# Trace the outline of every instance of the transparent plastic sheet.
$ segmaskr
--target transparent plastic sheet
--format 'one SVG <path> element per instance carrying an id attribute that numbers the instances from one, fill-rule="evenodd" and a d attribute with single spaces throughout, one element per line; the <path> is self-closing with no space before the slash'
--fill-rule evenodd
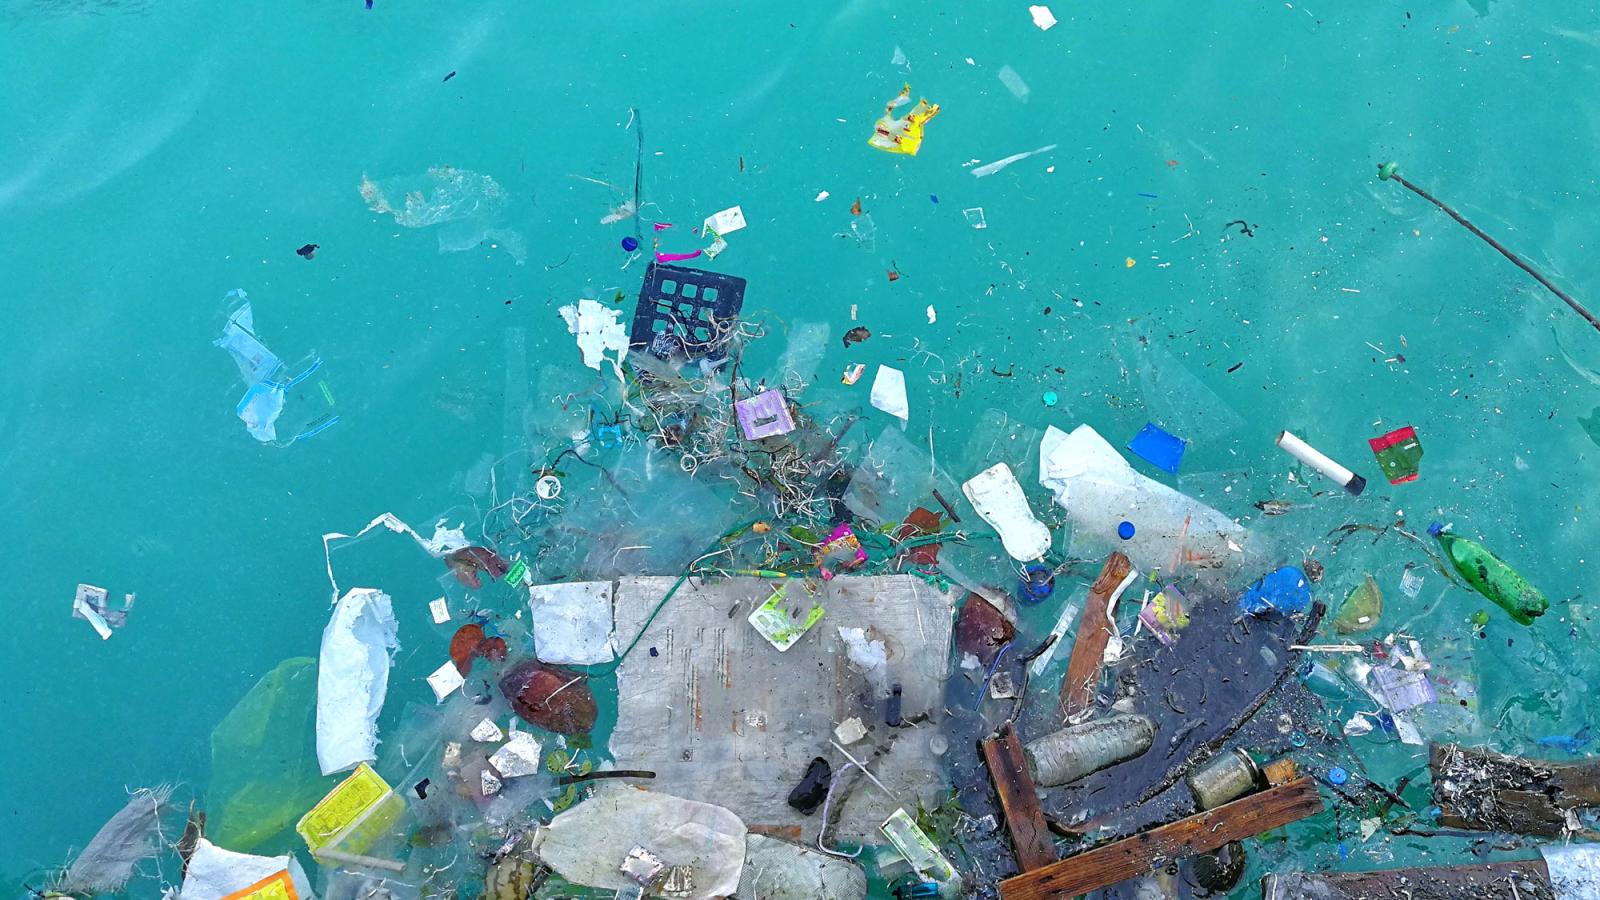
<path id="1" fill-rule="evenodd" d="M 321 776 L 315 753 L 316 660 L 311 657 L 288 658 L 260 679 L 213 730 L 211 738 L 212 774 L 207 794 L 208 833 L 218 844 L 240 852 L 254 852 L 257 848 L 284 849 L 292 845 L 291 839 L 276 840 L 326 792 L 328 784 Z"/>
<path id="2" fill-rule="evenodd" d="M 585 578 L 602 578 L 628 574 L 651 574 L 680 572 L 703 552 L 707 536 L 722 533 L 735 522 L 739 514 L 725 495 L 684 472 L 673 457 L 640 444 L 618 451 L 597 497 L 565 514 L 563 527 L 575 533 L 583 554 L 581 568 Z"/>
<path id="3" fill-rule="evenodd" d="M 438 227 L 437 236 L 440 253 L 469 250 L 489 241 L 512 256 L 519 265 L 525 263 L 528 254 L 521 234 L 501 224 L 510 196 L 490 175 L 439 165 L 418 176 L 398 177 L 376 182 L 364 176 L 359 188 L 362 197 L 373 212 L 392 214 L 396 223 L 407 228 Z"/>
<path id="4" fill-rule="evenodd" d="M 788 337 L 788 342 L 775 368 L 767 375 L 766 382 L 770 385 L 782 385 L 794 390 L 809 384 L 827 380 L 818 367 L 827 350 L 832 334 L 831 324 L 818 322 L 795 322 L 791 328 Z"/>
<path id="5" fill-rule="evenodd" d="M 1244 427 L 1245 419 L 1195 371 L 1195 363 L 1180 358 L 1154 341 L 1140 340 L 1142 332 L 1134 326 L 1121 328 L 1116 340 L 1116 354 L 1126 369 L 1135 377 L 1142 394 L 1144 408 L 1150 420 L 1178 437 L 1192 442 L 1216 444 Z"/>

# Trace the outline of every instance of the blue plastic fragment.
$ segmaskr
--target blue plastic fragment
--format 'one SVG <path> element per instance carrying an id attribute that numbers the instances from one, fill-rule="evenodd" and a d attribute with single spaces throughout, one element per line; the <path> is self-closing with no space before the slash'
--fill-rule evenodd
<path id="1" fill-rule="evenodd" d="M 935 204 L 939 203 L 939 199 L 937 195 L 930 194 L 930 198 L 931 202 Z"/>
<path id="2" fill-rule="evenodd" d="M 1118 526 L 1117 530 L 1118 536 L 1124 540 L 1129 540 L 1135 535 L 1136 529 L 1132 522 L 1126 521 L 1122 521 Z"/>
<path id="3" fill-rule="evenodd" d="M 1145 198 L 1152 199 L 1158 199 L 1158 195 L 1152 194 L 1154 193 L 1139 192 L 1138 196 Z"/>
<path id="4" fill-rule="evenodd" d="M 1285 614 L 1301 612 L 1309 608 L 1312 599 L 1309 587 L 1309 581 L 1303 571 L 1294 566 L 1284 566 L 1269 573 L 1249 587 L 1239 602 L 1241 610 L 1247 614 L 1258 615 L 1273 609 Z"/>
<path id="5" fill-rule="evenodd" d="M 1128 444 L 1128 449 L 1135 454 L 1161 469 L 1176 474 L 1186 447 L 1187 442 L 1165 431 L 1152 423 L 1147 423 L 1144 427 Z"/>
<path id="6" fill-rule="evenodd" d="M 1591 742 L 1590 731 L 1590 726 L 1586 724 L 1571 736 L 1552 736 L 1537 739 L 1536 743 L 1542 746 L 1547 746 L 1557 748 L 1568 754 L 1576 754 Z"/>
<path id="7" fill-rule="evenodd" d="M 1349 781 L 1349 772 L 1340 766 L 1334 766 L 1329 769 L 1327 773 L 1328 781 L 1334 785 L 1343 785 Z"/>
<path id="8" fill-rule="evenodd" d="M 1030 564 L 1024 568 L 1025 578 L 1020 581 L 1019 586 L 1020 597 L 1025 603 L 1037 603 L 1047 598 L 1053 593 L 1054 583 L 1054 573 L 1049 567 L 1037 564 Z"/>

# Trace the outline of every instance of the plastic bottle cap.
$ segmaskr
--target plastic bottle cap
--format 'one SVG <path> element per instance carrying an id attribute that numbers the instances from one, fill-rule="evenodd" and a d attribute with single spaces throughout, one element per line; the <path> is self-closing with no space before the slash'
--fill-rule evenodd
<path id="1" fill-rule="evenodd" d="M 1052 391 L 1048 391 L 1043 394 L 1043 401 L 1046 406 L 1053 407 L 1057 405 L 1058 401 L 1058 396 L 1056 392 Z"/>
<path id="2" fill-rule="evenodd" d="M 1431 522 L 1427 529 L 1430 536 L 1438 537 L 1443 532 L 1444 528 L 1443 524 L 1438 522 Z"/>
<path id="3" fill-rule="evenodd" d="M 1303 748 L 1307 742 L 1307 738 L 1305 734 L 1297 730 L 1292 733 L 1290 737 L 1291 744 L 1297 748 Z"/>
<path id="4" fill-rule="evenodd" d="M 1136 531 L 1135 527 L 1130 521 L 1123 521 L 1118 526 L 1117 533 L 1120 538 L 1126 540 L 1130 539 L 1135 535 Z"/>
<path id="5" fill-rule="evenodd" d="M 626 236 L 621 239 L 621 245 L 624 250 L 628 252 L 632 252 L 638 249 L 639 243 L 637 239 L 631 236 Z"/>
<path id="6" fill-rule="evenodd" d="M 1349 777 L 1348 771 L 1341 767 L 1336 766 L 1329 769 L 1327 775 L 1329 781 L 1335 785 L 1343 785 L 1348 781 Z"/>

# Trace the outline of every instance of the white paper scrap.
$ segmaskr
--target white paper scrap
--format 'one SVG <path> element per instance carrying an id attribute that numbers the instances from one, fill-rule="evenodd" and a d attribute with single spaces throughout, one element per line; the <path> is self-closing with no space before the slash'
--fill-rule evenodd
<path id="1" fill-rule="evenodd" d="M 734 206 L 715 213 L 704 220 L 703 227 L 719 235 L 727 235 L 745 228 L 747 224 L 741 207 Z"/>
<path id="2" fill-rule="evenodd" d="M 859 717 L 851 717 L 838 724 L 833 732 L 841 744 L 850 745 L 864 738 L 867 734 L 867 730 Z"/>
<path id="3" fill-rule="evenodd" d="M 430 602 L 429 607 L 433 620 L 437 624 L 443 624 L 450 621 L 451 617 L 446 598 L 442 596 Z"/>
<path id="4" fill-rule="evenodd" d="M 447 661 L 425 679 L 436 695 L 436 702 L 442 702 L 465 684 L 465 679 L 461 674 L 454 661 Z"/>
<path id="5" fill-rule="evenodd" d="M 1029 11 L 1036 26 L 1042 30 L 1047 31 L 1058 23 L 1050 9 L 1046 6 L 1040 5 L 1029 6 Z"/>
<path id="6" fill-rule="evenodd" d="M 879 365 L 871 390 L 870 401 L 873 407 L 897 417 L 904 421 L 909 420 L 909 408 L 904 375 L 902 371 L 891 367 Z"/>

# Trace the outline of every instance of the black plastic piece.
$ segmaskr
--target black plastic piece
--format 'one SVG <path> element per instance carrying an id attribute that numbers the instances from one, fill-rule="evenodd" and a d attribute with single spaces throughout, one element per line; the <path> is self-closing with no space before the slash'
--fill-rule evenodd
<path id="1" fill-rule="evenodd" d="M 789 805 L 804 815 L 812 814 L 824 801 L 832 776 L 831 766 L 824 757 L 815 757 L 809 765 L 801 781 L 790 792 L 787 799 Z"/>
<path id="2" fill-rule="evenodd" d="M 886 702 L 886 711 L 885 720 L 887 725 L 891 727 L 900 727 L 903 722 L 902 712 L 903 700 L 903 689 L 901 683 L 895 683 L 892 687 L 891 693 Z"/>
<path id="3" fill-rule="evenodd" d="M 631 328 L 630 351 L 648 352 L 663 360 L 677 353 L 692 359 L 702 358 L 719 359 L 725 355 L 725 344 L 743 303 L 746 280 L 732 275 L 653 262 L 646 271 Z"/>

